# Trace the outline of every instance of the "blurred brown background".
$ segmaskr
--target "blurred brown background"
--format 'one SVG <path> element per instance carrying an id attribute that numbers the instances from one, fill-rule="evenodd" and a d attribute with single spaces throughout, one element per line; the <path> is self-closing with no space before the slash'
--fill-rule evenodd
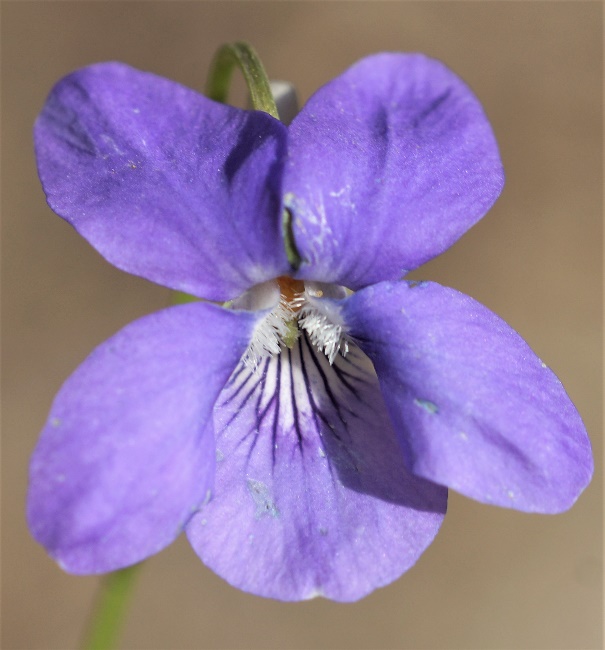
<path id="1" fill-rule="evenodd" d="M 201 90 L 211 56 L 220 43 L 245 38 L 257 48 L 271 77 L 294 81 L 302 99 L 363 55 L 383 50 L 420 51 L 443 60 L 474 88 L 495 127 L 507 174 L 507 187 L 491 213 L 446 254 L 414 274 L 458 288 L 483 302 L 513 325 L 561 378 L 586 421 L 599 465 L 602 457 L 601 421 L 602 83 L 602 7 L 596 2 L 6 2 L 2 6 L 3 267 L 3 406 L 2 647 L 8 649 L 63 649 L 76 647 L 98 580 L 65 575 L 29 536 L 24 519 L 28 458 L 55 392 L 66 377 L 95 346 L 131 320 L 169 304 L 168 291 L 113 269 L 47 207 L 36 176 L 31 140 L 31 126 L 52 84 L 70 70 L 97 61 L 117 59 Z M 451 493 L 449 514 L 437 539 L 412 570 L 395 583 L 354 604 L 343 605 L 321 600 L 290 605 L 237 592 L 205 568 L 182 539 L 147 563 L 141 573 L 123 637 L 122 648 L 264 648 L 589 649 L 601 647 L 602 565 L 601 468 L 573 510 L 556 517 L 534 516 L 482 506 Z"/>

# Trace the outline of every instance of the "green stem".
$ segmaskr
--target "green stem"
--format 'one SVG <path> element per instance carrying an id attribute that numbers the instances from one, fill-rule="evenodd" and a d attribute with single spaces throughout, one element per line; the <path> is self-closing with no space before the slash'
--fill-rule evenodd
<path id="1" fill-rule="evenodd" d="M 133 586 L 133 580 L 141 564 L 138 564 L 103 576 L 96 602 L 84 639 L 83 650 L 111 650 L 117 646 L 121 624 L 124 617 L 124 609 Z"/>
<path id="2" fill-rule="evenodd" d="M 276 106 L 270 87 L 269 81 L 261 61 L 252 47 L 248 44 L 241 42 L 230 44 L 225 44 L 218 49 L 211 64 L 206 87 L 206 95 L 217 102 L 226 103 L 231 76 L 235 65 L 239 67 L 245 79 L 250 95 L 251 102 L 254 109 L 264 111 L 279 120 L 279 117 Z"/>

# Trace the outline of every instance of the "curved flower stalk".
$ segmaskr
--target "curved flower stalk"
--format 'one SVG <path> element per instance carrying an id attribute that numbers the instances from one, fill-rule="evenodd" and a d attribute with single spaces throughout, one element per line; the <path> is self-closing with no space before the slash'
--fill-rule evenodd
<path id="1" fill-rule="evenodd" d="M 184 529 L 199 558 L 231 584 L 257 594 L 291 601 L 321 595 L 341 601 L 355 600 L 395 579 L 412 566 L 432 541 L 445 515 L 448 487 L 482 502 L 530 512 L 557 513 L 570 507 L 591 479 L 593 458 L 582 421 L 557 378 L 506 323 L 471 298 L 438 284 L 401 281 L 405 274 L 447 249 L 490 208 L 504 185 L 496 141 L 481 106 L 467 86 L 441 63 L 417 54 L 377 54 L 359 62 L 315 93 L 289 127 L 265 113 L 221 105 L 173 82 L 117 63 L 96 64 L 71 74 L 55 86 L 36 124 L 35 137 L 40 177 L 50 205 L 116 267 L 207 300 L 171 308 L 133 322 L 95 350 L 66 382 L 54 403 L 32 461 L 27 518 L 33 535 L 68 572 L 103 573 L 132 564 L 164 548 Z M 295 247 L 298 263 L 288 262 L 287 246 Z"/>

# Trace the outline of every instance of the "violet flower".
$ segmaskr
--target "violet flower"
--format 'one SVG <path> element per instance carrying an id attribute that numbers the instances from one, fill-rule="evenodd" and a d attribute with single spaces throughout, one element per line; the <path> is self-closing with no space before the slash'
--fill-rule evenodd
<path id="1" fill-rule="evenodd" d="M 421 55 L 379 54 L 362 60 L 318 91 L 288 127 L 265 113 L 218 104 L 171 81 L 116 63 L 95 64 L 67 76 L 55 86 L 35 126 L 39 174 L 50 205 L 116 267 L 209 301 L 176 306 L 135 321 L 97 348 L 66 382 L 56 398 L 32 460 L 28 518 L 32 534 L 67 571 L 80 574 L 108 572 L 142 560 L 170 544 L 183 529 L 202 561 L 233 585 L 256 594 L 292 601 L 320 595 L 342 601 L 355 600 L 398 577 L 413 565 L 434 538 L 445 515 L 448 486 L 478 501 L 530 512 L 555 513 L 568 509 L 591 479 L 592 455 L 583 423 L 556 376 L 505 322 L 470 297 L 431 282 L 415 284 L 399 278 L 447 249 L 490 208 L 504 185 L 496 141 L 480 104 L 465 84 L 442 64 Z"/>

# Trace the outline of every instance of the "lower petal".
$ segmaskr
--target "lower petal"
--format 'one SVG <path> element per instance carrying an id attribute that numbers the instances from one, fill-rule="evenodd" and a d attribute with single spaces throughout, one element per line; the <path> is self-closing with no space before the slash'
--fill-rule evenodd
<path id="1" fill-rule="evenodd" d="M 379 376 L 383 395 L 410 468 L 415 474 L 449 487 L 479 501 L 531 512 L 554 513 L 570 508 L 592 477 L 593 461 L 589 440 L 581 418 L 557 377 L 533 352 L 524 340 L 500 318 L 468 296 L 430 282 L 416 284 L 384 282 L 359 292 L 346 301 L 343 311 L 352 335 L 372 360 Z"/>
<path id="2" fill-rule="evenodd" d="M 214 470 L 214 443 L 212 415 L 215 400 L 247 346 L 255 319 L 252 314 L 229 312 L 208 303 L 195 303 L 161 311 L 134 322 L 97 348 L 65 383 L 54 403 L 31 462 L 28 502 L 28 522 L 33 535 L 66 570 L 75 573 L 101 573 L 132 564 L 162 549 L 174 539 L 211 488 Z"/>
<path id="3" fill-rule="evenodd" d="M 241 364 L 218 400 L 215 416 L 217 435 L 217 466 L 214 496 L 190 521 L 186 530 L 193 547 L 205 563 L 234 586 L 260 595 L 290 601 L 322 596 L 339 601 L 353 601 L 396 579 L 413 565 L 435 536 L 446 512 L 447 490 L 408 473 L 380 394 L 375 374 L 367 358 L 355 346 L 345 359 L 340 355 L 331 367 L 324 354 L 315 350 L 303 334 L 292 349 L 263 361 L 256 372 Z"/>

